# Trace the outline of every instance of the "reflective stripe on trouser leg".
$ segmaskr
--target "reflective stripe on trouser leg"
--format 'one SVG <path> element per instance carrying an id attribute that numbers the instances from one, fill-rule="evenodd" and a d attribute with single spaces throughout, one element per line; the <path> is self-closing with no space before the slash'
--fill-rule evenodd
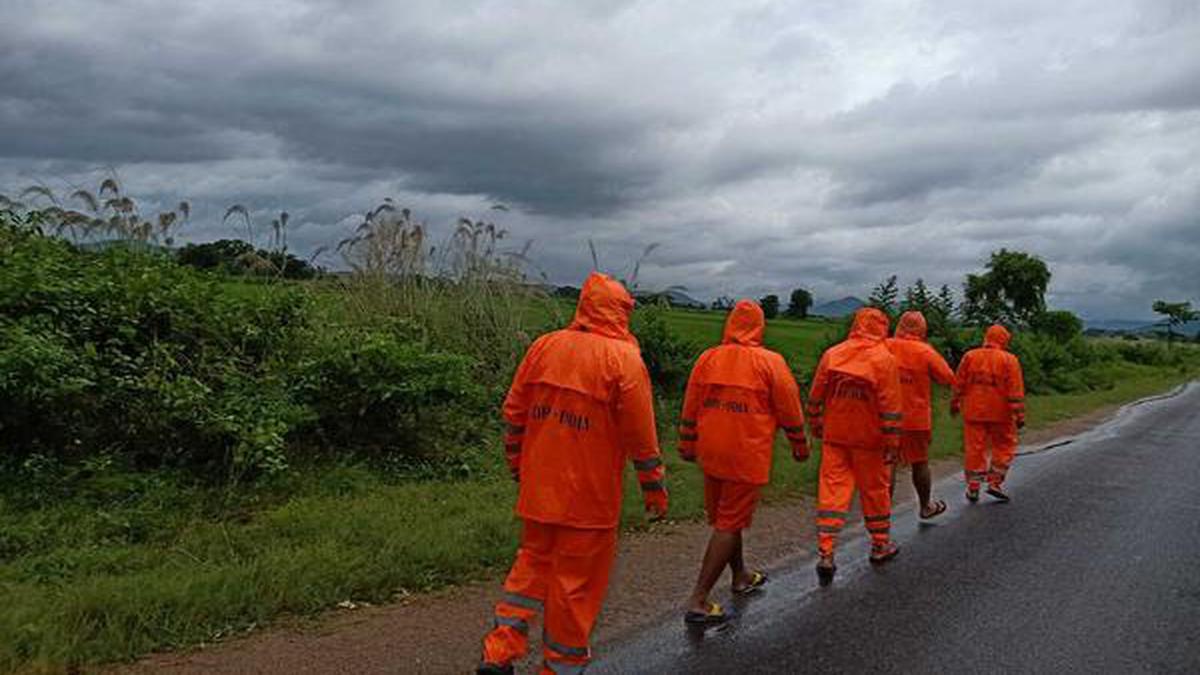
<path id="1" fill-rule="evenodd" d="M 616 551 L 617 534 L 615 529 L 593 530 L 557 526 L 556 546 L 552 556 L 552 568 L 549 575 L 543 638 L 543 656 L 545 668 L 553 672 L 573 673 L 581 672 L 590 659 L 589 638 L 602 605 Z"/>
<path id="2" fill-rule="evenodd" d="M 543 664 L 544 668 L 556 674 L 568 674 L 583 673 L 590 659 L 590 648 L 585 646 L 571 646 L 562 644 L 554 640 L 551 636 L 544 632 L 543 636 L 544 658 Z"/>
<path id="3" fill-rule="evenodd" d="M 505 591 L 500 602 L 496 605 L 492 629 L 484 638 L 482 660 L 487 663 L 506 664 L 524 657 L 528 651 L 529 622 L 542 608 L 542 598 L 546 596 L 546 578 L 550 570 L 550 555 L 555 546 L 553 529 L 549 526 L 526 520 L 521 535 L 521 542 L 512 568 L 505 582 Z"/>
<path id="4" fill-rule="evenodd" d="M 852 456 L 855 479 L 858 486 L 865 526 L 874 543 L 888 542 L 889 537 L 891 501 L 890 487 L 891 477 L 891 467 L 886 463 L 883 449 L 856 448 Z"/>
<path id="5" fill-rule="evenodd" d="M 1011 423 L 990 424 L 989 433 L 991 444 L 991 470 L 987 477 L 990 483 L 997 486 L 1003 483 L 1015 456 L 1018 440 L 1015 424 Z"/>
<path id="6" fill-rule="evenodd" d="M 543 662 L 543 672 L 553 673 L 555 675 L 577 675 L 586 672 L 587 663 L 577 663 L 561 662 L 547 658 Z"/>
<path id="7" fill-rule="evenodd" d="M 874 543 L 885 543 L 889 540 L 890 526 L 890 515 L 884 514 L 885 515 L 868 516 L 864 517 L 865 527 Z"/>
<path id="8" fill-rule="evenodd" d="M 821 555 L 832 555 L 836 546 L 837 537 L 845 523 L 855 486 L 855 482 L 851 459 L 851 449 L 832 443 L 824 443 L 821 452 L 821 463 L 819 472 L 817 521 L 818 539 L 818 550 Z"/>
<path id="9" fill-rule="evenodd" d="M 963 429 L 963 453 L 964 473 L 968 484 L 977 487 L 979 483 L 986 475 L 988 466 L 987 453 L 990 434 L 988 423 L 964 422 Z"/>

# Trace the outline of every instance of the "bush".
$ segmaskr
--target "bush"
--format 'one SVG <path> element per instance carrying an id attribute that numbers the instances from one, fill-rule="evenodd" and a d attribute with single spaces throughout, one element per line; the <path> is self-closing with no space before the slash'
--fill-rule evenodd
<path id="1" fill-rule="evenodd" d="M 285 382 L 275 374 L 299 346 L 306 323 L 303 297 L 287 291 L 253 297 L 229 297 L 215 284 L 159 255 L 116 247 L 97 253 L 81 252 L 65 242 L 30 233 L 14 236 L 10 225 L 0 266 L 0 390 L 6 404 L 0 412 L 0 443 L 18 456 L 37 454 L 69 460 L 108 450 L 139 466 L 181 465 L 195 468 L 269 472 L 284 467 L 284 437 L 305 415 L 303 408 L 289 401 Z"/>
<path id="2" fill-rule="evenodd" d="M 343 450 L 360 450 L 376 456 L 386 451 L 402 457 L 415 458 L 443 454 L 438 442 L 477 439 L 493 409 L 473 375 L 476 362 L 465 356 L 429 350 L 405 325 L 398 325 L 391 331 L 348 328 L 330 332 L 299 369 L 299 397 L 315 412 L 314 425 L 325 446 Z"/>
<path id="3" fill-rule="evenodd" d="M 690 374 L 692 365 L 703 349 L 696 343 L 681 337 L 669 327 L 665 314 L 669 309 L 659 305 L 652 304 L 636 308 L 631 321 L 631 329 L 637 338 L 652 382 L 660 394 L 680 396 Z"/>
<path id="4" fill-rule="evenodd" d="M 1063 342 L 1071 341 L 1083 333 L 1083 322 L 1074 314 L 1068 311 L 1060 310 L 1044 311 L 1033 318 L 1031 325 L 1033 331 L 1053 338 Z"/>

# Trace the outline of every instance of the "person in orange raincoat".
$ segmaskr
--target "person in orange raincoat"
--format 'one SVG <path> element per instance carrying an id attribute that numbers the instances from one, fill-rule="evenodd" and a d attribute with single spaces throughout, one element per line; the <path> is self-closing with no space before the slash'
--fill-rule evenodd
<path id="1" fill-rule="evenodd" d="M 758 590 L 766 581 L 765 573 L 747 571 L 743 558 L 742 529 L 749 528 L 762 485 L 768 483 L 776 431 L 781 428 L 790 442 L 794 459 L 804 461 L 808 455 L 799 389 L 783 356 L 762 346 L 765 323 L 762 308 L 751 300 L 739 300 L 727 318 L 722 344 L 704 351 L 692 370 L 686 392 L 679 430 L 681 456 L 688 461 L 698 461 L 704 474 L 706 511 L 712 532 L 693 593 L 686 608 L 685 621 L 692 624 L 720 623 L 727 618 L 719 604 L 708 601 L 708 595 L 727 565 L 731 569 L 734 594 L 748 594 Z"/>
<path id="2" fill-rule="evenodd" d="M 893 338 L 888 341 L 888 347 L 896 358 L 900 373 L 901 390 L 903 398 L 903 417 L 899 461 L 911 467 L 912 482 L 920 500 L 920 518 L 927 519 L 935 517 L 947 510 L 944 500 L 931 501 L 931 477 L 928 461 L 928 451 L 931 441 L 932 418 L 931 395 L 931 379 L 947 386 L 953 386 L 955 382 L 954 372 L 939 353 L 926 341 L 927 324 L 922 312 L 910 310 L 901 316 Z M 895 476 L 893 472 L 892 489 L 894 494 Z"/>
<path id="3" fill-rule="evenodd" d="M 900 549 L 890 538 L 890 467 L 898 451 L 902 429 L 902 396 L 897 362 L 885 343 L 888 333 L 888 317 L 877 308 L 864 308 L 857 311 L 849 338 L 823 353 L 814 377 L 809 398 L 808 416 L 814 436 L 822 439 L 817 512 L 818 550 L 817 572 L 822 584 L 831 582 L 835 571 L 834 556 L 837 536 L 845 525 L 854 491 L 857 485 L 865 524 L 872 540 L 870 557 L 871 563 L 883 563 L 895 557 Z"/>
<path id="4" fill-rule="evenodd" d="M 981 481 L 987 478 L 989 495 L 1006 502 L 1010 499 L 1002 487 L 1016 452 L 1019 429 L 1025 426 L 1025 412 L 1023 374 L 1018 358 L 1007 350 L 1011 337 L 1009 331 L 999 324 L 987 328 L 983 346 L 966 352 L 957 370 L 957 383 L 951 405 L 951 414 L 962 414 L 964 422 L 964 470 L 967 483 L 966 497 L 973 502 L 978 500 Z"/>
<path id="5" fill-rule="evenodd" d="M 616 547 L 624 463 L 631 459 L 637 471 L 647 510 L 660 519 L 667 511 L 664 469 L 658 447 L 649 376 L 628 323 L 635 302 L 621 284 L 606 275 L 592 273 L 583 286 L 574 319 L 568 328 L 545 335 L 531 345 L 516 373 L 502 412 L 507 423 L 506 458 L 520 489 L 515 513 L 524 521 L 517 557 L 504 584 L 504 599 L 495 608 L 494 628 L 485 636 L 479 673 L 512 673 L 514 662 L 527 654 L 529 623 L 538 610 L 543 610 L 543 672 L 580 673 L 590 660 L 589 638 L 607 588 Z"/>

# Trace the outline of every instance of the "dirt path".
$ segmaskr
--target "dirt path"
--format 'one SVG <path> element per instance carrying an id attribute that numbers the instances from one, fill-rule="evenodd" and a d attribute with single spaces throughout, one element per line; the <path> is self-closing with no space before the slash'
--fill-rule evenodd
<path id="1" fill-rule="evenodd" d="M 337 610 L 316 620 L 285 622 L 265 632 L 180 653 L 156 654 L 134 665 L 118 667 L 115 672 L 237 673 L 466 673 L 477 663 L 480 638 L 489 627 L 492 608 L 499 595 L 501 579 L 490 579 L 427 595 L 416 596 L 391 605 Z M 598 649 L 676 612 L 694 580 L 698 558 L 707 541 L 708 529 L 702 522 L 656 524 L 650 531 L 623 536 L 610 593 L 592 642 Z M 814 537 L 810 499 L 761 507 L 747 536 L 747 552 L 750 562 L 770 571 L 811 553 Z M 1024 435 L 1023 444 L 1033 446 L 1088 429 L 1113 415 L 1116 405 Z M 958 461 L 944 461 L 934 464 L 935 478 L 958 472 Z M 902 479 L 897 504 L 912 502 L 912 491 Z M 530 635 L 540 635 L 540 628 L 533 626 Z"/>

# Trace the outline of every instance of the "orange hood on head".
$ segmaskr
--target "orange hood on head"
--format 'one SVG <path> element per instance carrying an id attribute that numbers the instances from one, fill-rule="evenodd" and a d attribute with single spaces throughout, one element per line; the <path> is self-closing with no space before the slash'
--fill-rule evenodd
<path id="1" fill-rule="evenodd" d="M 765 327 L 765 319 L 763 311 L 757 303 L 750 300 L 739 300 L 730 313 L 725 324 L 723 339 L 723 343 L 750 346 L 761 346 Z"/>
<path id="2" fill-rule="evenodd" d="M 901 316 L 895 332 L 895 337 L 898 338 L 918 340 L 924 341 L 927 336 L 927 323 L 922 313 L 918 311 L 908 311 Z"/>
<path id="3" fill-rule="evenodd" d="M 887 338 L 889 323 L 888 316 L 876 308 L 866 307 L 857 311 L 848 339 L 830 351 L 830 359 L 828 365 L 830 369 L 873 381 L 873 368 L 869 362 L 862 359 L 861 354 L 880 345 Z"/>
<path id="4" fill-rule="evenodd" d="M 598 334 L 603 336 L 626 341 L 636 344 L 636 340 L 629 330 L 629 320 L 634 307 L 634 300 L 622 284 L 607 275 L 594 271 L 584 283 L 570 329 Z"/>
<path id="5" fill-rule="evenodd" d="M 887 338 L 888 333 L 889 319 L 881 310 L 871 307 L 863 307 L 856 312 L 854 321 L 849 335 L 850 339 L 868 340 L 875 342 L 881 341 Z"/>
<path id="6" fill-rule="evenodd" d="M 1007 329 L 1000 325 L 996 324 L 989 327 L 985 333 L 984 346 L 1000 349 L 1007 349 L 1011 341 L 1011 334 Z"/>

